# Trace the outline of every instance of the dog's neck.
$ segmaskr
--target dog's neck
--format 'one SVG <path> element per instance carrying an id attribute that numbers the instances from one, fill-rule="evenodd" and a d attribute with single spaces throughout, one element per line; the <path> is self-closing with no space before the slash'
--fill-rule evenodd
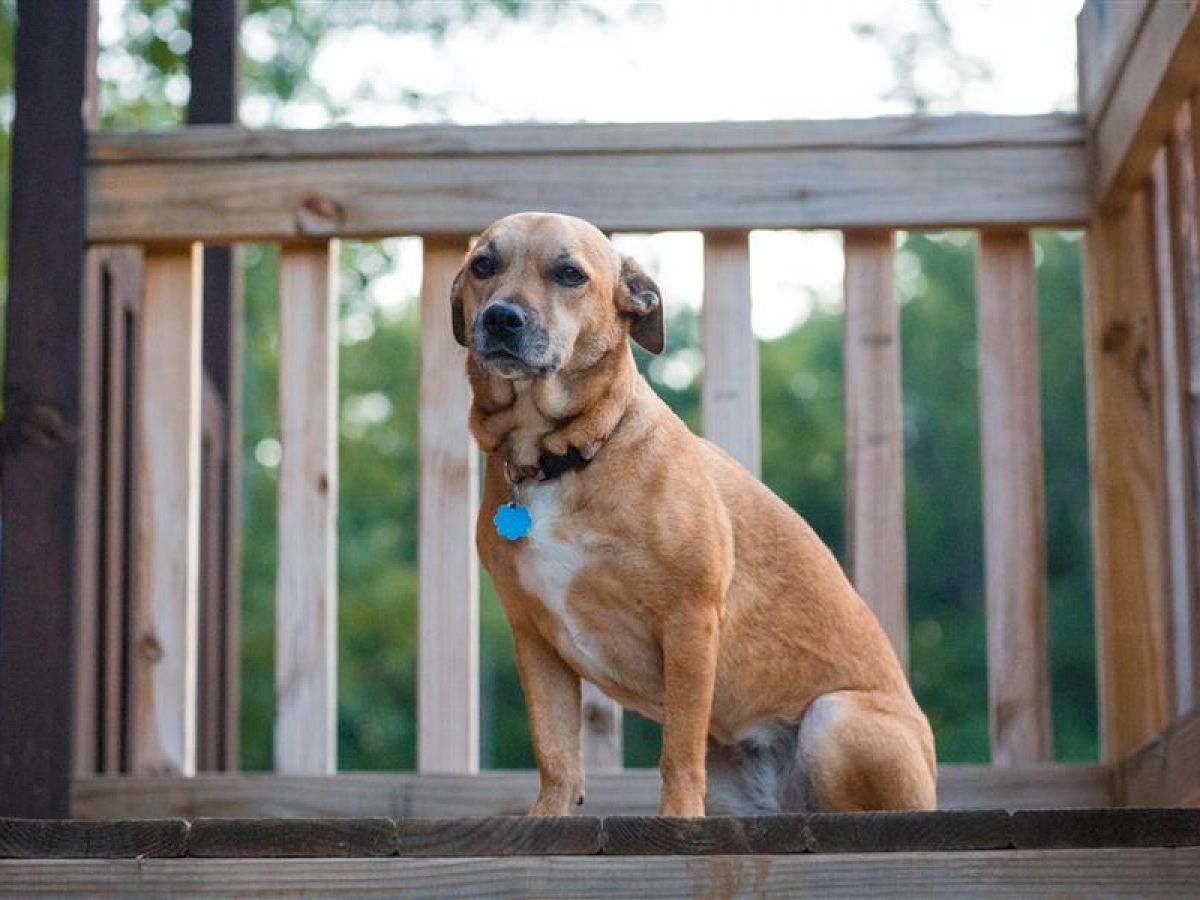
<path id="1" fill-rule="evenodd" d="M 574 450 L 585 461 L 590 461 L 614 432 L 633 399 L 638 374 L 628 343 L 622 343 L 584 370 L 522 380 L 508 380 L 488 370 L 472 357 L 468 357 L 468 375 L 473 391 L 470 425 L 473 436 L 485 453 L 496 454 L 515 472 L 534 472 L 540 469 L 543 453 L 562 458 Z"/>

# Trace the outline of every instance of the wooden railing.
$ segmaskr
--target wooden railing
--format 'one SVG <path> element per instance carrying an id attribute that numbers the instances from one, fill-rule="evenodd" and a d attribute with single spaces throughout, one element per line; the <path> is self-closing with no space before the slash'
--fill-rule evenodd
<path id="1" fill-rule="evenodd" d="M 478 474 L 465 420 L 467 389 L 446 313 L 448 288 L 470 235 L 500 215 L 526 208 L 556 209 L 586 217 L 606 231 L 700 230 L 704 235 L 702 430 L 754 472 L 760 464 L 756 343 L 750 325 L 750 228 L 834 228 L 844 231 L 848 520 L 851 575 L 907 661 L 902 423 L 898 321 L 893 271 L 895 229 L 977 228 L 977 286 L 983 462 L 989 714 L 993 768 L 946 769 L 942 804 L 1097 805 L 1111 801 L 1105 768 L 1047 766 L 1051 753 L 1035 269 L 1029 229 L 1043 226 L 1088 228 L 1088 334 L 1099 652 L 1105 763 L 1117 763 L 1191 705 L 1195 690 L 1194 398 L 1184 310 L 1199 311 L 1193 116 L 1196 111 L 1195 5 L 1160 2 L 1119 17 L 1122 38 L 1085 7 L 1080 31 L 1104 52 L 1084 53 L 1084 116 L 914 118 L 698 125 L 440 127 L 261 133 L 213 126 L 159 134 L 93 135 L 90 152 L 88 237 L 94 246 L 139 245 L 145 253 L 134 410 L 136 465 L 130 773 L 195 773 L 200 405 L 198 242 L 280 241 L 281 338 L 276 770 L 291 776 L 335 772 L 336 297 L 337 239 L 415 234 L 425 237 L 421 321 L 418 771 L 469 776 L 478 771 L 478 571 L 472 544 Z M 596 768 L 619 767 L 619 719 L 611 702 L 589 691 L 585 754 Z M 98 815 L 147 787 L 83 780 L 77 808 Z M 1132 757 L 1121 798 L 1143 799 L 1148 763 Z M 476 811 L 494 810 L 524 776 L 492 780 Z M 203 779 L 175 801 L 203 806 L 222 789 Z M 372 802 L 412 804 L 393 789 Z"/>

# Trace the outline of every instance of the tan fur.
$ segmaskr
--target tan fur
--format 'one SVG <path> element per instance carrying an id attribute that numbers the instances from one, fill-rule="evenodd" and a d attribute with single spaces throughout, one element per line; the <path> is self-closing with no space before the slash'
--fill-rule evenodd
<path id="1" fill-rule="evenodd" d="M 693 435 L 637 373 L 628 343 L 631 326 L 654 341 L 645 276 L 590 224 L 566 216 L 528 213 L 502 219 L 484 231 L 472 252 L 490 246 L 502 264 L 494 277 L 476 278 L 467 263 L 456 281 L 453 303 L 467 344 L 479 311 L 496 298 L 515 297 L 545 328 L 559 368 L 530 377 L 501 375 L 472 352 L 467 366 L 474 396 L 470 429 L 488 456 L 477 536 L 479 555 L 494 581 L 511 625 L 541 781 L 532 815 L 565 815 L 583 797 L 578 679 L 586 677 L 622 704 L 663 723 L 661 813 L 691 817 L 705 812 L 709 742 L 718 750 L 791 728 L 800 783 L 780 790 L 782 809 L 803 793 L 809 805 L 827 809 L 933 808 L 936 800 L 933 737 L 883 631 L 828 549 L 797 514 L 717 447 Z M 593 460 L 587 468 L 549 483 L 522 485 L 522 500 L 534 512 L 535 533 L 516 542 L 497 535 L 491 517 L 508 496 L 503 463 L 535 468 L 541 452 L 563 453 L 572 446 Z M 589 276 L 586 286 L 565 289 L 548 275 L 560 259 L 569 259 Z"/>

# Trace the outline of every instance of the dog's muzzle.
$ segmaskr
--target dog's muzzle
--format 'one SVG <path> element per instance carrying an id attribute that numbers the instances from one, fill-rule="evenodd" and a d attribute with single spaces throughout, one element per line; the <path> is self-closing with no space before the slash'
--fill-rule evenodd
<path id="1" fill-rule="evenodd" d="M 475 354 L 483 363 L 503 376 L 517 378 L 548 374 L 556 368 L 558 362 L 550 357 L 548 332 L 538 322 L 535 314 L 522 304 L 510 299 L 500 299 L 488 303 L 477 317 L 473 330 L 473 346 Z"/>

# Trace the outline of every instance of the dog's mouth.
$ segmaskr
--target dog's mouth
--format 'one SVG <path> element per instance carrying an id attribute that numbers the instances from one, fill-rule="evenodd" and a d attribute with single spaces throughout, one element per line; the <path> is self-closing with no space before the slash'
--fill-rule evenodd
<path id="1" fill-rule="evenodd" d="M 548 353 L 540 357 L 531 358 L 508 347 L 494 344 L 490 346 L 477 347 L 474 352 L 475 357 L 487 368 L 504 377 L 512 379 L 523 379 L 537 377 L 544 377 L 553 373 L 559 366 L 557 355 Z"/>

